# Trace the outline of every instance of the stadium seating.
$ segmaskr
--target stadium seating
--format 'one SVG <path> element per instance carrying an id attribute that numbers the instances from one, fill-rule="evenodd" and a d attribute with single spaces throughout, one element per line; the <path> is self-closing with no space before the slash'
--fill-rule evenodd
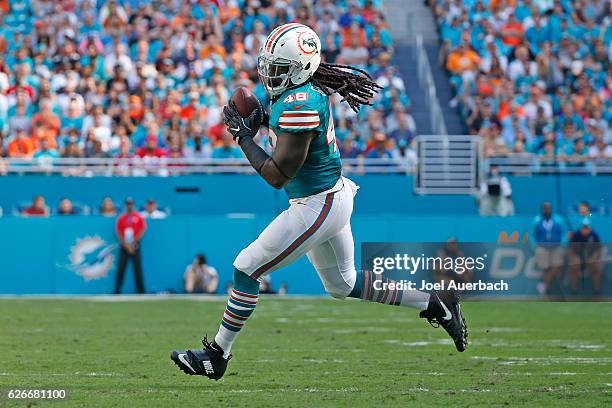
<path id="1" fill-rule="evenodd" d="M 256 64 L 259 47 L 274 27 L 294 20 L 309 25 L 319 32 L 324 46 L 323 53 L 326 60 L 366 68 L 384 88 L 372 107 L 359 112 L 362 125 L 357 125 L 356 115 L 336 97 L 334 107 L 340 147 L 349 146 L 351 157 L 367 154 L 373 135 L 378 132 L 399 137 L 414 137 L 415 128 L 398 133 L 399 123 L 413 123 L 406 112 L 409 106 L 402 82 L 389 62 L 393 51 L 389 31 L 377 2 L 348 3 L 323 0 L 315 6 L 308 2 L 292 1 L 237 1 L 165 2 L 157 9 L 150 0 L 55 2 L 31 0 L 11 0 L 0 22 L 3 37 L 0 41 L 0 157 L 31 158 L 50 164 L 59 157 L 128 158 L 139 157 L 149 161 L 157 158 L 224 157 L 216 151 L 222 144 L 221 108 L 227 101 L 229 92 L 239 86 L 249 86 L 262 101 L 268 99 L 257 77 Z M 263 135 L 260 143 L 267 144 L 267 137 Z"/>
<path id="2" fill-rule="evenodd" d="M 543 165 L 562 166 L 566 168 L 585 167 L 600 163 L 609 164 L 612 159 L 612 63 L 612 18 L 610 12 L 610 2 L 585 0 L 580 1 L 480 0 L 430 0 L 429 3 L 437 20 L 442 43 L 440 61 L 447 70 L 456 96 L 451 102 L 463 116 L 470 132 L 483 136 L 486 156 L 519 155 L 529 153 L 537 154 Z"/>

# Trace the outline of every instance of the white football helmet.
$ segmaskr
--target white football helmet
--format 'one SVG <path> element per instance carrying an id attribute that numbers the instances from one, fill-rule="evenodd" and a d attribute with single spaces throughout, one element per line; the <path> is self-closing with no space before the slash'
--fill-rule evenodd
<path id="1" fill-rule="evenodd" d="M 264 45 L 260 50 L 258 62 L 258 72 L 262 83 L 270 96 L 276 96 L 282 94 L 286 89 L 303 83 L 310 79 L 321 63 L 321 43 L 319 37 L 310 27 L 297 23 L 289 23 L 276 28 L 269 34 Z"/>

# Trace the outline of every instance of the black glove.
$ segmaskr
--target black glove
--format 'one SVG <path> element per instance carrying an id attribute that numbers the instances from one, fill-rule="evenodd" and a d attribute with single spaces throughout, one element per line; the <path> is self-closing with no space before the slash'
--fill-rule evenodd
<path id="1" fill-rule="evenodd" d="M 260 101 L 259 103 L 262 114 L 262 117 L 261 126 L 269 127 L 269 122 L 270 116 L 264 108 Z"/>
<path id="2" fill-rule="evenodd" d="M 243 118 L 238 112 L 234 103 L 231 101 L 223 108 L 224 118 L 224 123 L 228 126 L 228 131 L 232 134 L 234 139 L 239 143 L 241 138 L 246 137 L 253 138 L 257 133 L 263 118 L 263 112 L 261 106 L 253 111 L 247 118 Z"/>
<path id="3" fill-rule="evenodd" d="M 261 122 L 260 126 L 270 127 L 269 126 L 269 119 L 270 117 L 266 110 L 259 99 L 257 99 L 258 101 L 259 108 L 258 108 L 261 113 Z"/>

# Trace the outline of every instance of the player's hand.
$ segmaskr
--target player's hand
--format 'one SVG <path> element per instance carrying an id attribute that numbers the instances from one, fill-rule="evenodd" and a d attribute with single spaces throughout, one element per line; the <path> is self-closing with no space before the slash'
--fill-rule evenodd
<path id="1" fill-rule="evenodd" d="M 239 143 L 241 138 L 246 137 L 252 138 L 256 135 L 258 130 L 255 125 L 256 123 L 260 123 L 263 116 L 261 105 L 250 114 L 248 118 L 243 118 L 238 112 L 234 104 L 231 100 L 223 109 L 224 117 L 224 122 L 227 126 L 234 139 Z"/>

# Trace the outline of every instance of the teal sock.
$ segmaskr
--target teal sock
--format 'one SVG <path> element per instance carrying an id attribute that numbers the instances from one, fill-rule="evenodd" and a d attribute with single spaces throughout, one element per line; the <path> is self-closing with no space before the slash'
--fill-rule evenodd
<path id="1" fill-rule="evenodd" d="M 407 306 L 416 308 L 424 311 L 428 305 L 430 294 L 416 290 L 410 290 L 388 289 L 389 283 L 398 283 L 390 279 L 382 278 L 372 272 L 363 272 L 357 274 L 355 285 L 348 297 L 361 299 L 367 301 L 399 306 Z M 374 281 L 382 281 L 375 285 Z M 376 290 L 375 286 L 380 288 Z"/>
<path id="2" fill-rule="evenodd" d="M 259 287 L 259 282 L 235 268 L 233 281 L 234 286 L 230 294 L 227 305 L 220 324 L 219 330 L 215 338 L 215 342 L 223 349 L 225 359 L 229 356 L 231 348 L 238 334 L 254 310 L 258 301 Z"/>

